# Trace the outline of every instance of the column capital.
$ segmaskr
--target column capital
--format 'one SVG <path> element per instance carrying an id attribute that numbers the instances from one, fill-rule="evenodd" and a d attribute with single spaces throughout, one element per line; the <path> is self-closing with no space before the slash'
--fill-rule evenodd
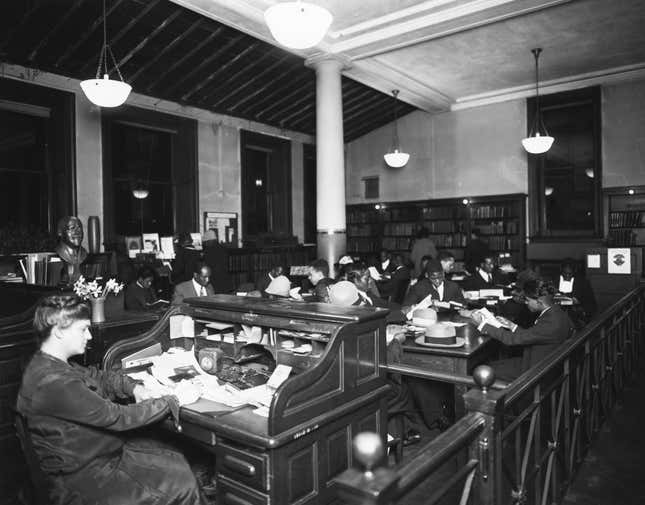
<path id="1" fill-rule="evenodd" d="M 325 62 L 334 63 L 338 65 L 339 71 L 350 69 L 352 65 L 351 59 L 348 57 L 340 54 L 324 53 L 318 53 L 308 58 L 304 62 L 305 66 L 312 68 L 317 69 Z"/>

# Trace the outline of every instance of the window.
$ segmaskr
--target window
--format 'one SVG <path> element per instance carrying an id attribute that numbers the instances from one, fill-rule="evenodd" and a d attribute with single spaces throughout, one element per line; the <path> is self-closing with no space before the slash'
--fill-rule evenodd
<path id="1" fill-rule="evenodd" d="M 540 97 L 541 114 L 548 131 L 555 139 L 552 149 L 542 155 L 529 155 L 529 183 L 532 236 L 537 237 L 599 237 L 601 233 L 601 194 L 600 129 L 600 91 L 597 87 Z M 531 125 L 535 105 L 534 100 L 528 100 L 529 121 Z"/>
<path id="2" fill-rule="evenodd" d="M 49 118 L 0 109 L 0 152 L 2 153 L 0 165 L 0 188 L 3 188 L 0 200 L 0 227 L 6 226 L 19 228 L 32 227 L 43 230 L 48 230 L 49 210 L 49 181 L 50 173 L 47 156 L 47 122 Z"/>
<path id="3" fill-rule="evenodd" d="M 171 134 L 164 131 L 157 131 L 114 122 L 112 126 L 112 188 L 115 201 L 119 203 L 114 208 L 114 232 L 119 235 L 139 235 L 144 232 L 158 233 L 162 235 L 173 235 L 173 213 L 171 163 Z M 136 185 L 142 185 L 150 191 L 147 198 L 140 200 L 133 198 L 132 191 Z"/>
<path id="4" fill-rule="evenodd" d="M 379 179 L 378 175 L 373 177 L 367 177 L 363 178 L 364 184 L 364 198 L 379 198 Z"/>
<path id="5" fill-rule="evenodd" d="M 200 230 L 197 207 L 197 121 L 154 111 L 127 106 L 114 109 L 102 109 L 104 217 L 105 244 L 107 248 L 117 248 L 123 244 L 122 237 L 147 233 L 170 235 L 183 232 L 195 232 Z M 148 197 L 140 200 L 134 197 L 132 191 L 138 184 L 148 188 Z"/>

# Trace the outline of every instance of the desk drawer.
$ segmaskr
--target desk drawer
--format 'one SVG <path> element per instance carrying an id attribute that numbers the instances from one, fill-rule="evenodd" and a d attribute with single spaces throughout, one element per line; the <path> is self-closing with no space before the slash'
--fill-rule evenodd
<path id="1" fill-rule="evenodd" d="M 257 490 L 264 491 L 268 491 L 267 481 L 268 469 L 268 456 L 265 454 L 252 452 L 234 447 L 223 442 L 219 439 L 216 448 L 216 469 L 217 473 Z"/>
<path id="2" fill-rule="evenodd" d="M 267 495 L 259 493 L 237 483 L 218 475 L 217 486 L 217 498 L 216 503 L 219 505 L 264 505 L 268 504 L 269 500 Z"/>
<path id="3" fill-rule="evenodd" d="M 205 444 L 212 447 L 216 445 L 216 435 L 212 430 L 190 423 L 181 421 L 180 423 L 182 431 L 181 432 L 182 435 L 189 438 Z M 170 431 L 177 432 L 174 422 L 168 417 L 163 423 L 164 427 Z"/>
<path id="4" fill-rule="evenodd" d="M 456 362 L 459 358 L 440 356 L 430 354 L 409 352 L 404 350 L 401 360 L 401 363 L 406 365 L 417 366 L 423 369 L 431 371 L 452 372 L 456 372 Z"/>

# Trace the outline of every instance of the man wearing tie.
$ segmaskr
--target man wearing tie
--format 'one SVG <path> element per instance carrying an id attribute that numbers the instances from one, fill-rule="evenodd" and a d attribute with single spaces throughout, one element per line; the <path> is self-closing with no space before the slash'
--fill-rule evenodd
<path id="1" fill-rule="evenodd" d="M 461 288 L 456 283 L 446 280 L 442 265 L 439 260 L 430 260 L 426 266 L 425 277 L 411 287 L 402 304 L 404 313 L 407 313 L 410 306 L 415 305 L 425 299 L 428 295 L 432 295 L 433 304 L 436 302 L 455 302 L 462 305 L 466 303 L 465 302 Z M 440 309 L 444 307 L 439 306 Z"/>
<path id="2" fill-rule="evenodd" d="M 195 263 L 195 265 L 192 279 L 178 284 L 175 287 L 172 302 L 173 305 L 181 304 L 185 298 L 204 296 L 210 296 L 214 294 L 214 289 L 210 282 L 211 270 L 209 266 L 202 262 Z"/>
<path id="3" fill-rule="evenodd" d="M 464 282 L 464 291 L 478 291 L 484 289 L 492 289 L 499 284 L 504 284 L 504 281 L 495 269 L 494 257 L 491 255 L 486 255 L 479 264 L 474 273 L 468 280 Z"/>

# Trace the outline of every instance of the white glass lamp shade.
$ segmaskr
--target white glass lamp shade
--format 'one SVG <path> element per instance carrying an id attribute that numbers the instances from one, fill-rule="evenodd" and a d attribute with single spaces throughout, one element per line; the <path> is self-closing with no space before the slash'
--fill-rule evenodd
<path id="1" fill-rule="evenodd" d="M 535 136 L 532 136 L 522 139 L 522 144 L 526 151 L 532 154 L 541 154 L 547 152 L 551 147 L 554 141 L 554 138 L 550 136 L 542 136 L 538 133 L 536 133 Z"/>
<path id="2" fill-rule="evenodd" d="M 316 46 L 323 38 L 331 24 L 333 17 L 327 10 L 319 6 L 305 2 L 294 1 L 279 3 L 268 8 L 264 14 L 265 20 L 273 36 L 277 42 L 286 47 L 294 49 L 306 49 Z"/>
<path id="3" fill-rule="evenodd" d="M 550 186 L 546 186 L 545 189 L 545 196 L 550 196 L 553 194 L 554 190 L 554 188 Z"/>
<path id="4" fill-rule="evenodd" d="M 384 159 L 387 165 L 393 168 L 398 168 L 402 167 L 406 165 L 409 159 L 410 155 L 404 152 L 400 152 L 397 148 L 393 150 L 395 151 L 384 154 Z"/>
<path id="5" fill-rule="evenodd" d="M 147 198 L 149 194 L 149 190 L 146 188 L 142 187 L 138 187 L 132 190 L 132 192 L 133 196 L 138 199 L 143 199 Z"/>
<path id="6" fill-rule="evenodd" d="M 91 79 L 82 81 L 80 85 L 87 98 L 94 104 L 103 107 L 116 107 L 122 105 L 126 100 L 132 88 L 126 83 L 122 81 L 109 79 L 108 73 L 101 79 Z"/>
<path id="7" fill-rule="evenodd" d="M 586 176 L 593 179 L 595 174 L 593 168 L 586 168 L 585 171 Z"/>

